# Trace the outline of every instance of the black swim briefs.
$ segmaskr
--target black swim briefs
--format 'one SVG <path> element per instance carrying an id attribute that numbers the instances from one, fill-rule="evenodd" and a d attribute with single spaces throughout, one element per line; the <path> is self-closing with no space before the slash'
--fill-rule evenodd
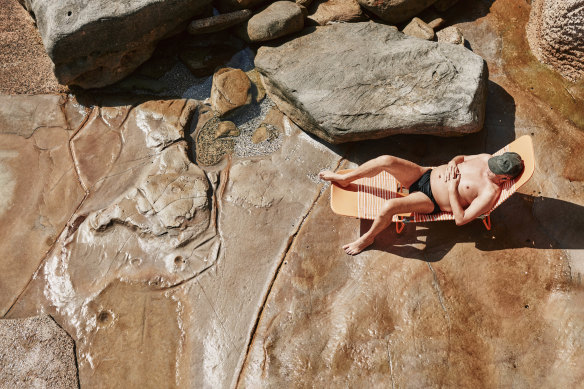
<path id="1" fill-rule="evenodd" d="M 409 193 L 420 192 L 428 196 L 434 205 L 434 209 L 431 213 L 436 213 L 441 211 L 440 208 L 435 200 L 431 188 L 430 179 L 432 168 L 423 174 L 420 178 L 409 187 Z"/>

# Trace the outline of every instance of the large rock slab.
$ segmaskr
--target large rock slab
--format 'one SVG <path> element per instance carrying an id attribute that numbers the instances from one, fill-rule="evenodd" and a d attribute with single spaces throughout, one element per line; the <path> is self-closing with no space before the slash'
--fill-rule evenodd
<path id="1" fill-rule="evenodd" d="M 550 66 L 571 81 L 576 81 L 584 77 L 584 0 L 538 0 L 533 2 L 530 15 L 529 23 L 527 27 L 527 38 L 532 52 L 541 62 Z"/>
<path id="2" fill-rule="evenodd" d="M 394 24 L 400 23 L 406 21 L 433 4 L 437 0 L 357 0 L 362 7 L 368 10 L 386 22 Z"/>
<path id="3" fill-rule="evenodd" d="M 70 150 L 70 139 L 87 114 L 82 106 L 60 96 L 45 95 L 41 96 L 0 96 L 0 224 L 0 266 L 4 269 L 0 278 L 0 316 L 5 314 L 28 283 L 45 255 L 53 245 L 74 211 L 82 201 L 84 192 L 75 170 L 75 163 Z"/>
<path id="4" fill-rule="evenodd" d="M 5 320 L 0 320 L 0 368 L 0 386 L 6 388 L 79 388 L 76 363 L 74 343 L 70 336 L 52 320 L 50 316 L 45 315 L 25 319 Z"/>
<path id="5" fill-rule="evenodd" d="M 174 1 L 134 0 L 122 2 L 112 2 L 108 0 L 101 0 L 82 3 L 68 0 L 53 1 L 41 0 L 25 0 L 25 6 L 35 15 L 37 23 L 46 51 L 55 65 L 54 70 L 57 79 L 64 84 L 80 86 L 84 88 L 101 87 L 118 81 L 130 73 L 150 57 L 158 41 L 175 32 L 185 23 L 208 6 L 212 0 L 184 0 Z"/>
<path id="6" fill-rule="evenodd" d="M 255 59 L 256 67 L 263 76 L 267 90 L 282 112 L 289 116 L 302 128 L 330 142 L 335 143 L 382 137 L 402 133 L 448 136 L 466 134 L 479 131 L 484 122 L 487 68 L 482 58 L 462 47 L 426 41 L 408 37 L 388 26 L 371 22 L 317 27 L 313 33 L 294 39 L 278 47 L 261 47 Z"/>

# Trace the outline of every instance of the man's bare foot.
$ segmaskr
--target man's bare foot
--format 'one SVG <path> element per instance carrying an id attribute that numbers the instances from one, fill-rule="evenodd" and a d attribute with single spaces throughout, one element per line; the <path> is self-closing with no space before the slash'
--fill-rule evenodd
<path id="1" fill-rule="evenodd" d="M 355 255 L 359 253 L 374 242 L 374 239 L 361 237 L 357 240 L 351 243 L 344 245 L 343 248 L 347 254 L 351 255 Z"/>
<path id="2" fill-rule="evenodd" d="M 335 173 L 331 171 L 323 171 L 319 173 L 319 177 L 324 180 L 334 182 L 344 187 L 350 184 L 349 180 L 343 178 L 344 176 L 340 174 Z"/>

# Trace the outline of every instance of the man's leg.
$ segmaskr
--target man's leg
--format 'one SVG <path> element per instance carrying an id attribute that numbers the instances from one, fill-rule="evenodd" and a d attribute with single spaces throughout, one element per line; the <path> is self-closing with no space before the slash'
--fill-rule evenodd
<path id="1" fill-rule="evenodd" d="M 319 174 L 319 178 L 329 181 L 335 182 L 342 186 L 346 186 L 351 182 L 360 178 L 374 176 L 385 170 L 397 179 L 403 186 L 408 187 L 426 172 L 430 168 L 417 165 L 410 161 L 400 158 L 392 156 L 384 155 L 366 162 L 351 172 L 344 174 L 339 174 L 329 171 L 324 171 Z"/>
<path id="2" fill-rule="evenodd" d="M 420 192 L 416 192 L 407 196 L 389 200 L 385 202 L 380 213 L 374 221 L 370 229 L 362 236 L 354 242 L 344 245 L 343 248 L 347 254 L 352 255 L 358 254 L 364 249 L 373 243 L 376 236 L 391 224 L 394 214 L 411 212 L 426 213 L 430 213 L 434 210 L 434 205 L 428 196 Z"/>

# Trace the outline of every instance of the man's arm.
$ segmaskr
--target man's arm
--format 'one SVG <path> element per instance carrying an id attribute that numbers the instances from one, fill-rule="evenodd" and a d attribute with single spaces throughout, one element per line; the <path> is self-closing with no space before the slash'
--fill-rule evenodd
<path id="1" fill-rule="evenodd" d="M 458 191 L 458 185 L 460 181 L 460 174 L 457 177 L 449 181 L 449 185 L 448 188 L 450 205 L 455 218 L 455 222 L 458 226 L 463 225 L 473 220 L 488 211 L 492 204 L 495 192 L 487 190 L 484 190 L 478 197 L 474 199 L 466 210 L 463 209 L 460 203 Z"/>

